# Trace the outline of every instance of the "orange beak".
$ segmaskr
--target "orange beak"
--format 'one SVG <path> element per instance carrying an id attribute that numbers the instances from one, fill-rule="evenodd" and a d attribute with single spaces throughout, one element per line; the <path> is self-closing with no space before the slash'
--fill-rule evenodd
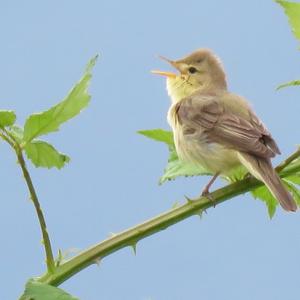
<path id="1" fill-rule="evenodd" d="M 177 75 L 175 73 L 163 71 L 156 70 L 152 70 L 154 71 L 151 71 L 151 73 L 160 75 L 165 76 L 171 78 L 176 78 Z"/>
<path id="2" fill-rule="evenodd" d="M 165 76 L 169 78 L 176 78 L 177 74 L 172 72 L 161 71 L 157 70 L 153 70 L 152 72 L 151 70 L 151 73 L 160 75 Z M 158 57 L 166 61 L 170 64 L 176 68 L 177 68 L 175 62 L 169 59 L 162 56 L 160 56 Z"/>

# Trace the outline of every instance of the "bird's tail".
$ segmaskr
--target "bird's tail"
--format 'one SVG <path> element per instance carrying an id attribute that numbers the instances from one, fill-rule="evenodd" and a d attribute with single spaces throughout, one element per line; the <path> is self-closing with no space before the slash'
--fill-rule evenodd
<path id="1" fill-rule="evenodd" d="M 265 158 L 261 158 L 250 155 L 246 153 L 239 153 L 238 155 L 240 160 L 244 166 L 248 169 L 250 173 L 258 179 L 265 183 L 268 188 L 272 194 L 279 202 L 283 209 L 287 211 L 297 211 L 297 206 L 291 194 L 287 191 L 282 182 L 280 178 L 276 172 L 273 168 L 271 163 L 269 159 Z"/>

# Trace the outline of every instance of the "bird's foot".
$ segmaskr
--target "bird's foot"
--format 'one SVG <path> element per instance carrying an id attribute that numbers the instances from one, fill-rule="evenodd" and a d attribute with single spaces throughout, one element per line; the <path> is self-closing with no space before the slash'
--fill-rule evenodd
<path id="1" fill-rule="evenodd" d="M 203 190 L 201 194 L 201 196 L 206 198 L 210 200 L 211 202 L 215 202 L 215 200 L 214 198 L 209 191 L 209 187 L 207 185 Z M 214 206 L 215 208 L 216 204 L 217 203 L 214 203 L 213 207 Z"/>
<path id="2" fill-rule="evenodd" d="M 205 197 L 210 194 L 209 189 L 209 187 L 207 186 L 202 190 L 201 195 L 201 196 Z"/>

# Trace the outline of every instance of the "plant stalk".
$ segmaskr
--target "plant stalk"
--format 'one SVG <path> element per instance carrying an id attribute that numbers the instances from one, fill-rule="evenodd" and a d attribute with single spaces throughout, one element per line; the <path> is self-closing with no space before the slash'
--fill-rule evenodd
<path id="1" fill-rule="evenodd" d="M 279 173 L 283 170 L 291 163 L 300 156 L 300 146 L 297 151 L 296 151 L 281 163 L 274 169 Z"/>
<path id="2" fill-rule="evenodd" d="M 26 165 L 23 155 L 22 149 L 17 141 L 12 134 L 3 127 L 0 132 L 0 137 L 10 145 L 14 150 L 16 154 L 19 163 L 29 191 L 31 199 L 34 205 L 38 218 L 42 234 L 43 239 L 43 243 L 46 255 L 47 273 L 52 274 L 55 270 L 55 266 L 53 254 L 50 239 L 47 230 L 46 222 L 35 190 L 34 186 Z"/>
<path id="3" fill-rule="evenodd" d="M 39 278 L 38 281 L 57 286 L 83 269 L 94 263 L 97 263 L 105 257 L 122 248 L 130 246 L 135 248 L 137 242 L 153 234 L 163 230 L 170 226 L 179 222 L 193 215 L 199 215 L 208 208 L 213 207 L 237 195 L 242 194 L 262 185 L 262 183 L 253 178 L 248 178 L 241 181 L 234 183 L 210 193 L 209 198 L 204 197 L 194 200 L 188 200 L 187 203 L 183 204 L 141 224 L 119 233 L 88 249 L 74 257 L 57 267 L 54 274 L 46 274 Z"/>
<path id="4" fill-rule="evenodd" d="M 47 273 L 38 278 L 37 281 L 57 286 L 87 267 L 95 263 L 96 264 L 105 257 L 123 248 L 130 246 L 135 250 L 136 244 L 141 240 L 160 231 L 164 230 L 170 226 L 179 222 L 193 215 L 200 215 L 204 211 L 238 195 L 243 194 L 263 185 L 263 183 L 251 177 L 228 185 L 209 194 L 209 198 L 205 197 L 200 197 L 195 200 L 188 199 L 187 203 L 183 204 L 134 227 L 128 229 L 91 247 L 58 266 L 53 274 Z M 282 177 L 287 177 L 295 172 L 294 168 L 285 169 L 290 163 L 300 156 L 300 151 L 299 149 L 276 168 L 284 171 L 279 175 Z"/>
<path id="5" fill-rule="evenodd" d="M 29 190 L 31 199 L 34 205 L 39 222 L 42 234 L 43 240 L 43 244 L 45 249 L 46 257 L 47 270 L 49 274 L 53 274 L 55 270 L 55 266 L 53 254 L 50 239 L 47 230 L 47 228 L 45 220 L 39 201 L 29 173 L 26 166 L 22 151 L 17 143 L 15 146 L 15 150 L 17 155 L 18 161 L 21 167 L 23 174 L 24 177 Z"/>

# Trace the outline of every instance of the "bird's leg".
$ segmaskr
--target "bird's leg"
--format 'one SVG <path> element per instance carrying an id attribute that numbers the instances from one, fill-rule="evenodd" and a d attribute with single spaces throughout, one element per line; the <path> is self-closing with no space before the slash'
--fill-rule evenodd
<path id="1" fill-rule="evenodd" d="M 211 179 L 208 183 L 204 188 L 202 191 L 201 195 L 204 196 L 208 195 L 209 193 L 209 189 L 217 178 L 218 177 L 220 173 L 218 171 Z"/>

